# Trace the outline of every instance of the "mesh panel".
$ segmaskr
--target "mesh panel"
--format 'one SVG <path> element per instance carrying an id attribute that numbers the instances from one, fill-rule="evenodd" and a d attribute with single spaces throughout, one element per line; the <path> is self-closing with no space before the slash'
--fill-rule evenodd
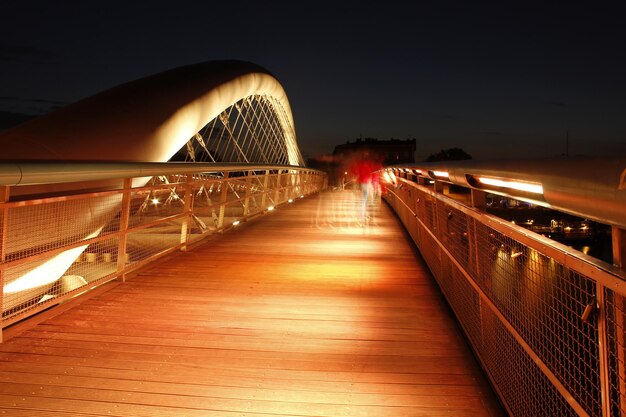
<path id="1" fill-rule="evenodd" d="M 161 218 L 175 215 L 183 213 L 184 209 L 184 199 L 185 195 L 183 187 L 179 185 L 178 187 L 168 187 L 145 190 L 139 190 L 131 192 L 130 211 L 128 228 L 131 228 L 152 222 Z"/>
<path id="2" fill-rule="evenodd" d="M 416 206 L 417 217 L 435 235 L 439 243 L 426 232 L 412 233 L 422 254 L 456 314 L 473 346 L 479 353 L 507 404 L 516 415 L 573 415 L 573 411 L 561 395 L 490 309 L 481 308 L 480 297 L 444 251 L 439 247 L 440 243 L 465 270 L 506 319 L 578 403 L 591 415 L 601 415 L 601 388 L 599 371 L 598 316 L 593 314 L 586 322 L 580 318 L 586 307 L 594 304 L 596 282 L 566 267 L 555 260 L 484 224 L 451 205 L 416 188 L 411 194 L 397 189 L 398 197 L 407 199 L 406 206 Z M 609 294 L 607 298 L 609 337 L 613 415 L 619 415 L 624 389 L 624 309 L 622 298 Z M 407 227 L 414 223 L 411 214 L 402 203 L 391 203 Z"/>
<path id="3" fill-rule="evenodd" d="M 469 251 L 469 245 L 466 215 L 460 211 L 444 204 L 438 204 L 439 233 L 439 237 L 446 247 L 460 264 L 467 270 L 470 256 Z"/>
<path id="4" fill-rule="evenodd" d="M 159 224 L 138 230 L 129 232 L 127 239 L 126 260 L 130 265 L 143 261 L 168 249 L 177 246 L 181 243 L 181 229 L 182 219 L 177 219 L 158 223 Z"/>
<path id="5" fill-rule="evenodd" d="M 488 248 L 488 256 L 479 256 L 482 275 L 482 289 L 525 340 L 558 377 L 578 402 L 585 405 L 592 416 L 600 410 L 600 386 L 596 320 L 584 321 L 580 317 L 588 303 L 592 303 L 595 297 L 595 282 L 571 271 L 549 258 L 487 227 L 479 227 L 478 248 Z"/>
<path id="6" fill-rule="evenodd" d="M 5 244 L 5 250 L 6 262 L 35 255 L 76 243 L 90 237 L 105 235 L 117 231 L 120 223 L 115 221 L 118 216 L 121 205 L 121 194 L 110 194 L 88 198 L 74 198 L 67 201 L 39 202 L 39 204 L 14 207 L 9 209 L 6 231 Z"/>
<path id="7" fill-rule="evenodd" d="M 513 416 L 573 416 L 577 415 L 549 380 L 541 371 L 489 308 L 482 308 L 482 317 L 485 331 L 483 339 L 484 346 L 481 355 L 501 395 L 504 399 Z"/>
<path id="8" fill-rule="evenodd" d="M 626 298 L 610 290 L 606 290 L 606 313 L 607 327 L 609 375 L 611 410 L 611 416 L 622 416 L 626 415 L 626 366 L 625 362 L 626 352 L 626 332 L 625 328 L 626 310 Z"/>
<path id="9" fill-rule="evenodd" d="M 4 319 L 31 309 L 40 307 L 44 304 L 54 303 L 56 298 L 89 284 L 97 283 L 100 279 L 115 273 L 117 268 L 117 256 L 118 238 L 113 238 L 86 246 L 80 246 L 52 256 L 8 267 L 4 274 L 3 313 Z"/>

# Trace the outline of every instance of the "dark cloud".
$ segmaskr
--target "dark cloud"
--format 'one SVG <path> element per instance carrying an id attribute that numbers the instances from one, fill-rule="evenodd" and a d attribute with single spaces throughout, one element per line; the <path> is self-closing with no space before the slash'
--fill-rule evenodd
<path id="1" fill-rule="evenodd" d="M 4 130 L 22 123 L 37 116 L 32 114 L 18 113 L 0 110 L 0 130 Z"/>
<path id="2" fill-rule="evenodd" d="M 11 62 L 19 62 L 40 61 L 48 57 L 48 53 L 46 50 L 31 46 L 21 45 L 14 45 L 0 44 L 0 61 Z"/>
<path id="3" fill-rule="evenodd" d="M 41 98 L 25 98 L 14 96 L 0 96 L 0 101 L 18 102 L 22 103 L 26 103 L 47 104 L 53 106 L 61 106 L 67 104 L 66 102 Z"/>

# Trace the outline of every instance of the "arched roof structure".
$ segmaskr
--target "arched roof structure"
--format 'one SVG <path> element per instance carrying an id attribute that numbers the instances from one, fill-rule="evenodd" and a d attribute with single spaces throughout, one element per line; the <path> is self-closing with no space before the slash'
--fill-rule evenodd
<path id="1" fill-rule="evenodd" d="M 266 69 L 251 63 L 239 61 L 214 61 L 174 69 L 124 84 L 105 91 L 18 126 L 0 134 L 0 160 L 105 161 L 166 162 L 202 128 L 226 109 L 244 98 L 256 95 L 269 96 L 282 108 L 275 111 L 281 126 L 290 165 L 304 165 L 296 142 L 293 118 L 286 93 L 278 81 Z"/>

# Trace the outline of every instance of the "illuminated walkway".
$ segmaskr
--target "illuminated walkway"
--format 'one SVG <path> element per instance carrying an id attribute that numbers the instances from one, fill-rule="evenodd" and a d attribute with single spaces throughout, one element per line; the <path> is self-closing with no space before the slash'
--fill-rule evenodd
<path id="1" fill-rule="evenodd" d="M 221 236 L 189 252 L 168 258 L 126 282 L 81 303 L 0 345 L 0 410 L 11 416 L 289 416 L 498 416 L 503 414 L 425 265 L 417 258 L 392 213 L 383 205 L 372 227 L 359 227 L 351 216 L 352 193 L 336 192 L 297 202 Z"/>

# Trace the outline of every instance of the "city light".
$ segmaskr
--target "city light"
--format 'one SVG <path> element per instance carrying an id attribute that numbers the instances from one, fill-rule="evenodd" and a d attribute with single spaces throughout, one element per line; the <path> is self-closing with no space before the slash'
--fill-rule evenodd
<path id="1" fill-rule="evenodd" d="M 292 203 L 293 201 L 293 199 L 288 199 L 288 203 Z"/>
<path id="2" fill-rule="evenodd" d="M 447 178 L 449 178 L 449 173 L 445 171 L 433 171 L 433 174 L 438 177 Z"/>
<path id="3" fill-rule="evenodd" d="M 488 185 L 505 188 L 516 189 L 514 190 L 524 191 L 532 193 L 543 194 L 543 188 L 541 184 L 537 184 L 524 182 L 514 181 L 509 181 L 491 178 L 483 177 L 478 177 L 479 182 Z"/>
<path id="4" fill-rule="evenodd" d="M 267 209 L 267 211 L 273 211 L 274 210 L 274 206 L 269 206 Z"/>
<path id="5" fill-rule="evenodd" d="M 156 206 L 157 205 L 159 204 L 159 199 L 155 197 L 156 198 L 154 198 L 151 200 L 152 204 Z"/>
<path id="6" fill-rule="evenodd" d="M 233 222 L 232 225 L 235 226 L 239 225 L 241 223 L 239 222 L 241 221 L 237 220 Z"/>

